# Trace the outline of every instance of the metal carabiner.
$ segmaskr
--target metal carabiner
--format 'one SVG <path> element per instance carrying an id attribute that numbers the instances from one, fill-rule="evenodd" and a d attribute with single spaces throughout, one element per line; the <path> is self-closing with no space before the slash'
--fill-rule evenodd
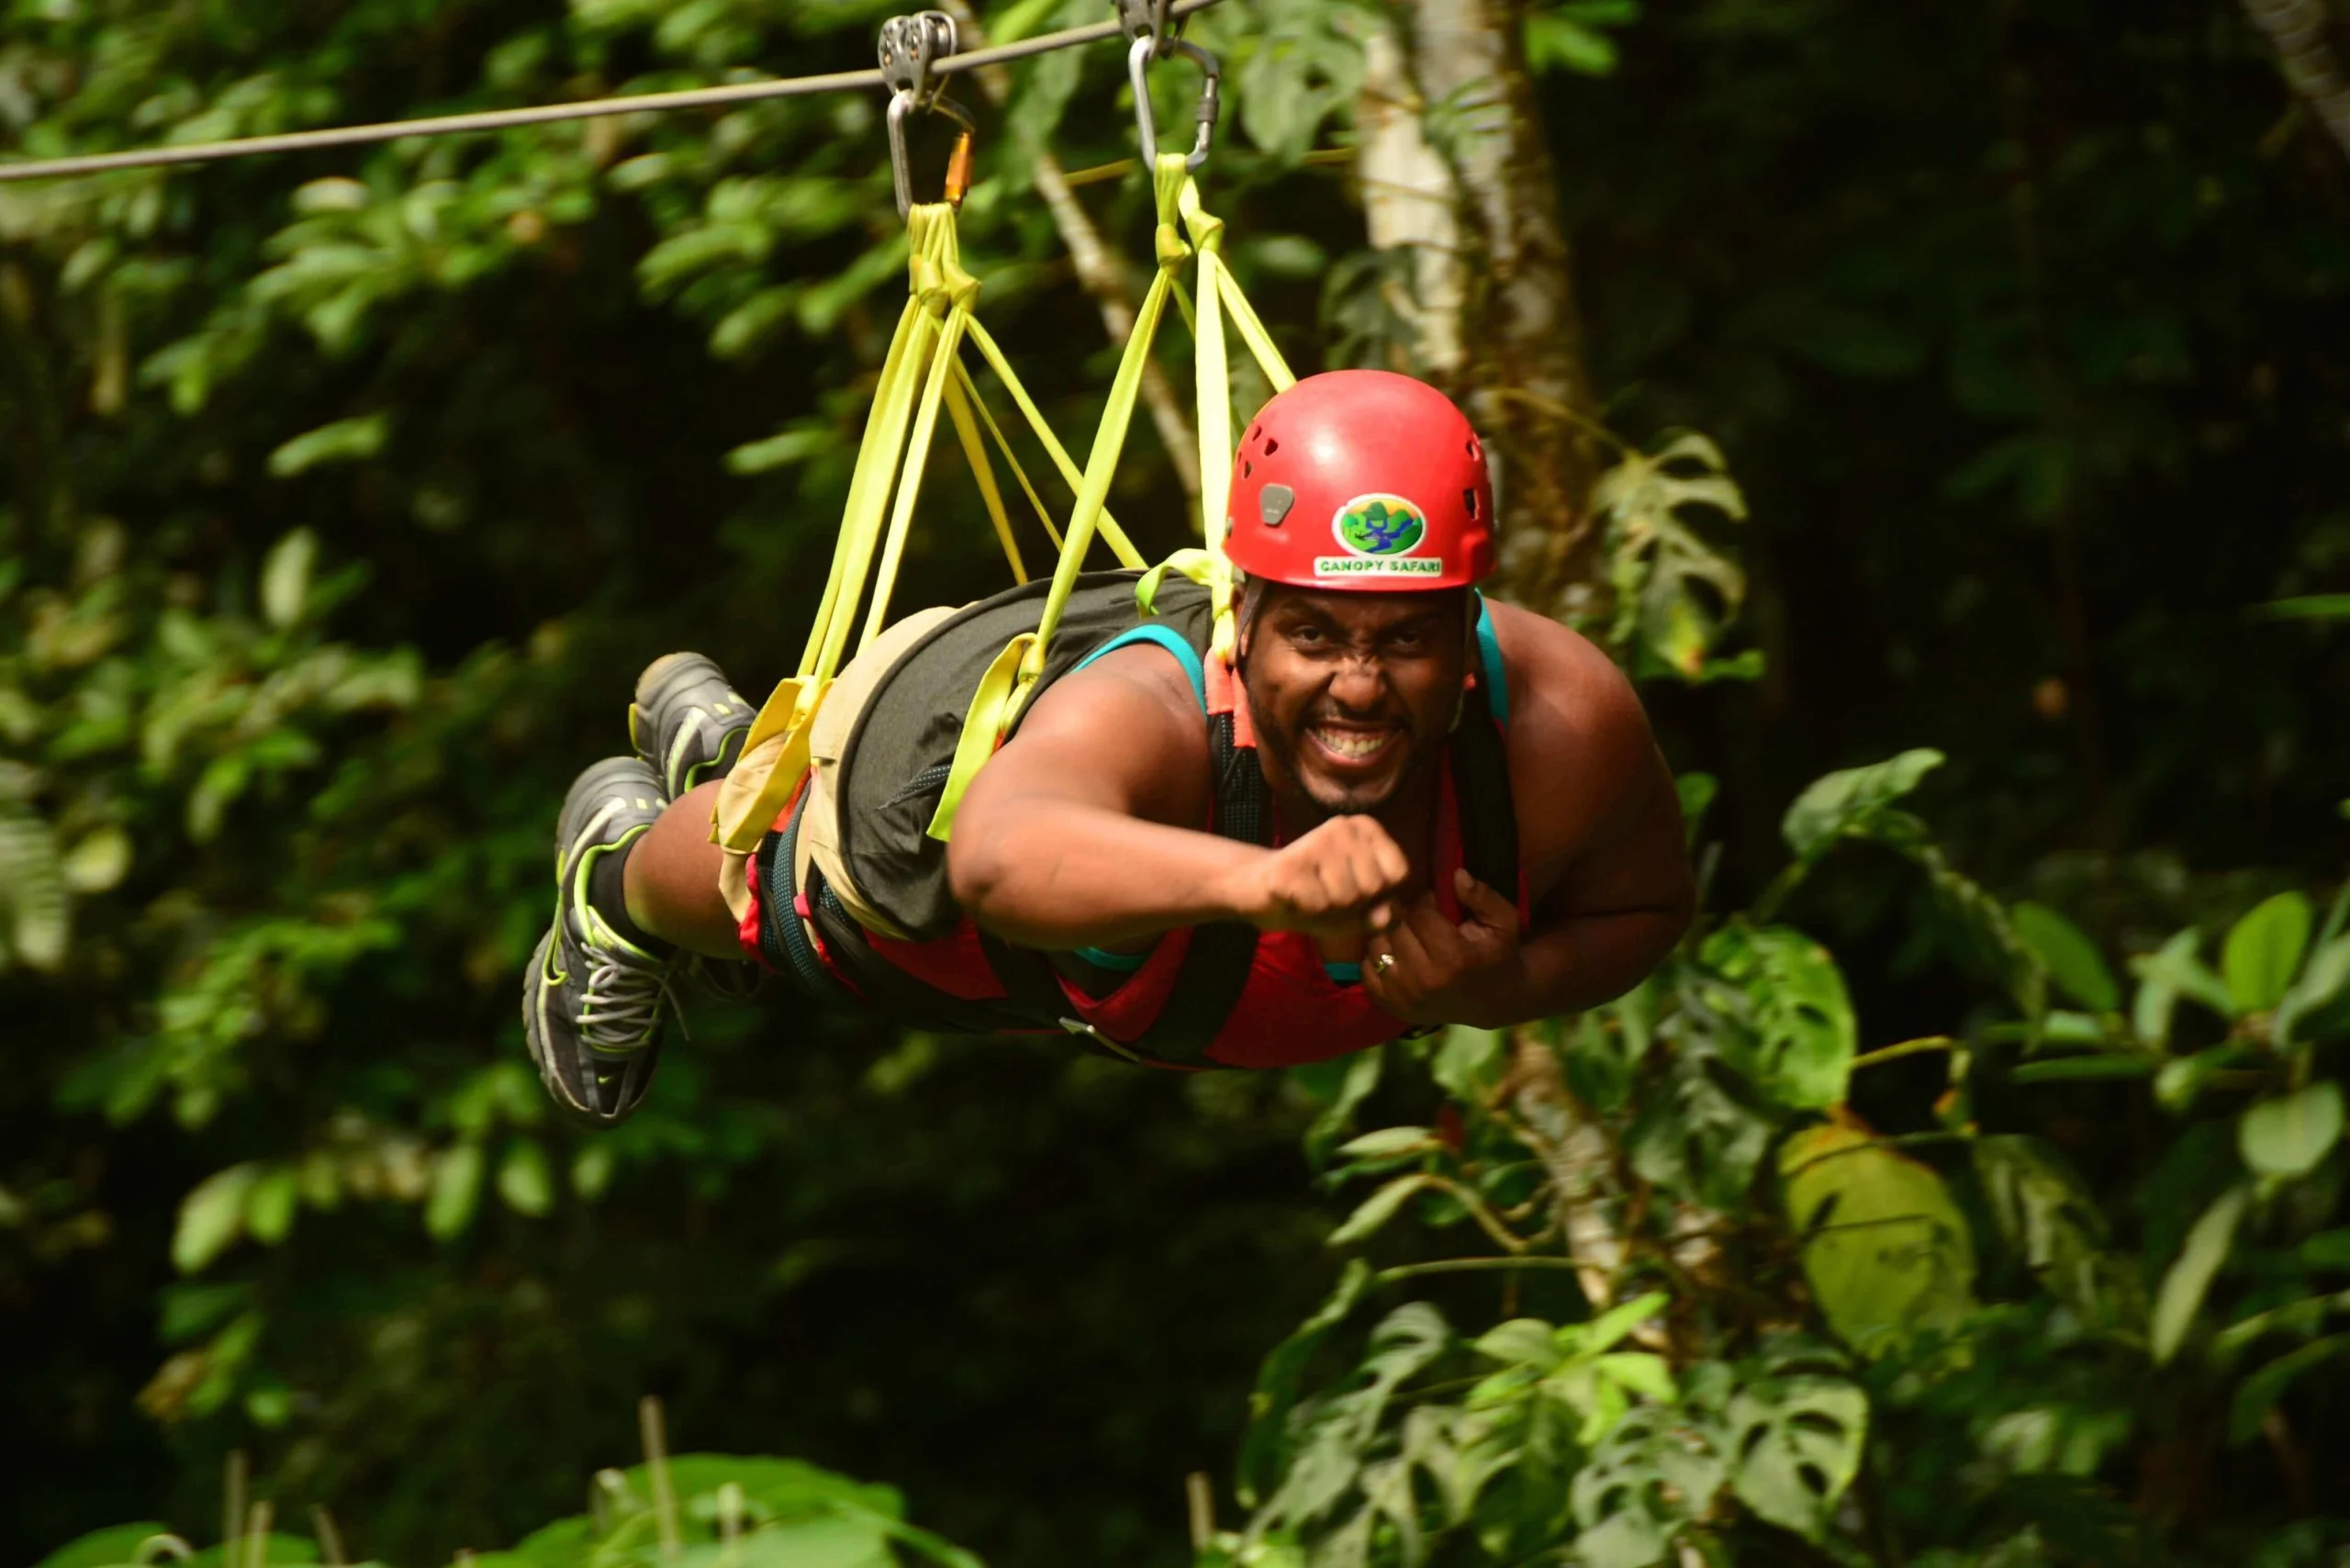
<path id="1" fill-rule="evenodd" d="M 946 174 L 944 200 L 957 207 L 969 184 L 975 122 L 967 109 L 946 95 L 933 64 L 936 60 L 957 52 L 957 34 L 954 17 L 938 10 L 887 19 L 881 29 L 878 46 L 879 69 L 891 96 L 886 118 L 896 202 L 901 218 L 908 214 L 912 204 L 911 164 L 905 142 L 904 121 L 910 110 L 943 114 L 959 127 Z"/>
<path id="2" fill-rule="evenodd" d="M 1194 173 L 1203 165 L 1210 152 L 1220 104 L 1220 65 L 1213 54 L 1189 40 L 1137 32 L 1128 52 L 1128 72 L 1134 95 L 1138 140 L 1146 167 L 1155 166 L 1158 148 L 1155 118 L 1147 84 L 1147 67 L 1154 57 L 1179 52 L 1192 59 L 1203 71 L 1203 87 L 1196 113 L 1198 127 L 1194 147 L 1185 159 L 1187 169 Z"/>

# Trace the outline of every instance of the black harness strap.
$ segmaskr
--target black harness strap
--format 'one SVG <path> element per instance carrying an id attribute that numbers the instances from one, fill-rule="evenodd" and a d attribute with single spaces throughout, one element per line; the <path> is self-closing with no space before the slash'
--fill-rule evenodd
<path id="1" fill-rule="evenodd" d="M 1166 1005 L 1133 1047 L 1145 1057 L 1171 1066 L 1210 1066 L 1206 1053 L 1238 1004 L 1254 965 L 1259 932 L 1247 922 L 1208 922 L 1191 928 L 1186 949 Z M 1207 722 L 1215 793 L 1212 830 L 1221 837 L 1262 847 L 1271 846 L 1274 812 L 1255 750 L 1236 745 L 1233 714 L 1210 714 Z"/>
<path id="2" fill-rule="evenodd" d="M 1493 716 L 1490 692 L 1480 683 L 1478 700 L 1468 704 L 1449 742 L 1456 805 L 1456 813 L 1463 866 L 1472 875 L 1515 904 L 1520 894 L 1519 848 L 1513 792 L 1509 779 L 1505 735 Z"/>

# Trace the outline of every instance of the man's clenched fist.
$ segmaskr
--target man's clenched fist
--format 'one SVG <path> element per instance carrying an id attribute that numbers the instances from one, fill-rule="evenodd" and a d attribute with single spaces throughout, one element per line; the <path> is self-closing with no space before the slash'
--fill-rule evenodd
<path id="1" fill-rule="evenodd" d="M 1393 896 L 1409 877 L 1408 859 L 1391 835 L 1370 816 L 1349 814 L 1332 817 L 1294 841 L 1265 854 L 1248 867 L 1234 902 L 1238 913 L 1265 931 L 1299 930 L 1319 938 L 1351 939 L 1386 925 Z"/>

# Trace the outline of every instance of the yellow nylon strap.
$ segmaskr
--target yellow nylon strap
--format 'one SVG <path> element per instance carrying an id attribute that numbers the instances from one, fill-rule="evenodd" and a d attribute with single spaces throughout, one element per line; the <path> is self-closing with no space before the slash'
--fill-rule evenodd
<path id="1" fill-rule="evenodd" d="M 1038 678 L 1092 538 L 1099 531 L 1127 565 L 1140 566 L 1102 505 L 1128 432 L 1151 348 L 1170 295 L 1196 334 L 1195 390 L 1203 484 L 1203 548 L 1181 550 L 1145 574 L 1136 589 L 1137 604 L 1148 614 L 1167 574 L 1178 574 L 1205 586 L 1215 607 L 1212 653 L 1229 660 L 1233 651 L 1233 573 L 1225 548 L 1234 443 L 1225 323 L 1227 316 L 1274 390 L 1284 390 L 1296 380 L 1221 256 L 1223 221 L 1205 211 L 1181 152 L 1159 156 L 1153 170 L 1158 221 L 1154 235 L 1157 268 L 1125 344 L 1082 476 L 1078 475 L 985 330 L 973 320 L 968 333 L 1007 386 L 1077 495 L 1037 630 L 1013 639 L 990 666 L 969 705 L 940 804 L 927 831 L 934 839 L 948 840 L 963 793 L 1011 726 Z M 1176 274 L 1195 254 L 1201 270 L 1196 303 L 1184 293 Z M 1017 473 L 1019 465 L 966 377 L 965 387 Z"/>
<path id="2" fill-rule="evenodd" d="M 1159 157 L 1154 174 L 1158 219 L 1155 235 L 1158 266 L 1125 344 L 1082 476 L 1037 630 L 1014 638 L 998 656 L 971 700 L 936 813 L 927 831 L 933 838 L 946 840 L 965 790 L 1009 729 L 1043 670 L 1046 655 L 1096 531 L 1109 534 L 1103 505 L 1138 398 L 1143 372 L 1177 271 L 1192 254 L 1179 230 L 1179 195 L 1189 181 L 1181 153 Z M 1017 384 L 982 334 L 973 333 L 983 353 L 998 370 L 1067 474 L 1069 466 Z"/>
<path id="3" fill-rule="evenodd" d="M 998 655 L 979 682 L 960 733 L 946 787 L 925 834 L 941 843 L 950 839 L 956 815 L 968 784 L 995 751 L 1013 693 L 1020 684 L 1022 664 L 1036 638 L 1030 633 L 1016 635 Z"/>
<path id="4" fill-rule="evenodd" d="M 757 715 L 714 815 L 713 840 L 735 854 L 749 854 L 771 825 L 809 766 L 809 730 L 833 682 L 878 545 L 910 426 L 920 419 L 925 447 L 941 395 L 934 364 L 950 317 L 967 314 L 979 285 L 959 267 L 952 208 L 937 205 L 914 207 L 909 215 L 909 298 L 895 329 L 860 444 L 827 581 L 796 676 L 777 685 Z M 897 563 L 894 549 L 875 590 L 877 605 L 885 603 Z"/>
<path id="5" fill-rule="evenodd" d="M 968 336 L 1013 396 L 1024 419 L 1073 492 L 1082 490 L 1081 473 L 1046 421 L 992 337 L 976 319 L 970 324 Z M 1105 508 L 1100 513 L 1100 534 L 1124 566 L 1141 570 L 1147 564 Z"/>
<path id="6" fill-rule="evenodd" d="M 968 378 L 958 359 L 953 362 L 954 376 L 946 387 L 946 406 L 1015 583 L 1025 584 L 1029 579 L 987 451 L 977 427 L 966 385 Z M 1024 475 L 1019 475 L 1024 488 L 1027 487 Z"/>
<path id="7" fill-rule="evenodd" d="M 1170 153 L 1158 156 L 1153 174 L 1158 219 L 1154 235 L 1158 265 L 1120 360 L 1088 461 L 1036 637 L 1023 667 L 1023 680 L 1007 718 L 1015 713 L 1020 698 L 1043 669 L 1045 653 L 1065 608 L 1094 532 L 1130 426 L 1155 336 L 1178 270 L 1192 254 L 1178 230 L 1179 196 L 1190 178 L 1181 154 Z"/>
<path id="8" fill-rule="evenodd" d="M 966 365 L 957 361 L 956 392 L 979 419 L 1014 476 L 1038 521 L 1058 553 L 1062 536 L 1011 445 L 979 392 Z M 974 319 L 972 338 L 976 341 L 978 323 Z"/>
<path id="9" fill-rule="evenodd" d="M 1192 547 L 1176 550 L 1165 560 L 1147 571 L 1137 584 L 1135 596 L 1138 610 L 1147 615 L 1158 614 L 1156 599 L 1166 577 L 1171 574 L 1187 578 L 1203 587 L 1209 587 L 1212 580 L 1211 559 L 1207 550 Z"/>
<path id="10" fill-rule="evenodd" d="M 1295 381 L 1221 256 L 1225 223 L 1204 209 L 1194 182 L 1186 177 L 1176 196 L 1176 204 L 1199 261 L 1199 301 L 1195 314 L 1195 394 L 1202 483 L 1202 520 L 1205 576 L 1214 614 L 1211 655 L 1229 662 L 1235 652 L 1233 572 L 1225 551 L 1232 465 L 1236 445 L 1232 431 L 1229 368 L 1225 326 L 1227 309 L 1260 369 L 1278 392 Z"/>
<path id="11" fill-rule="evenodd" d="M 869 562 L 872 532 L 878 529 L 903 437 L 912 389 L 907 368 L 922 359 L 927 351 L 919 342 L 934 326 L 917 298 L 909 298 L 891 339 L 859 446 L 827 580 L 796 673 L 803 678 L 817 675 L 844 594 L 860 592 L 866 565 Z"/>
<path id="12" fill-rule="evenodd" d="M 950 373 L 969 318 L 968 310 L 958 298 L 947 312 L 923 384 L 898 483 L 894 508 L 875 582 L 860 649 L 870 645 L 882 630 L 911 526 L 946 386 L 951 385 Z"/>

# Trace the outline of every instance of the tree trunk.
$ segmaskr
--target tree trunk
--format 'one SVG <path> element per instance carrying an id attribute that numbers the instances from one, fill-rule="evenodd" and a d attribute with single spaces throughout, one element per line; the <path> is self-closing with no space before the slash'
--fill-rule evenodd
<path id="1" fill-rule="evenodd" d="M 1599 611 L 1606 567 L 1587 502 L 1601 454 L 1589 432 L 1595 409 L 1551 165 L 1535 90 L 1522 60 L 1520 0 L 1411 0 L 1409 45 L 1379 36 L 1369 41 L 1359 118 L 1364 204 L 1373 247 L 1412 249 L 1416 298 L 1396 305 L 1416 333 L 1420 370 L 1462 402 L 1486 440 L 1494 463 L 1504 554 L 1496 591 L 1545 613 L 1583 620 Z M 1438 151 L 1425 130 L 1426 109 L 1440 104 L 1449 122 L 1449 159 Z"/>
<path id="2" fill-rule="evenodd" d="M 2244 0 L 2244 10 L 2273 43 L 2288 81 L 2308 102 L 2345 155 L 2350 157 L 2350 76 L 2334 47 L 2330 11 L 2321 0 Z"/>

